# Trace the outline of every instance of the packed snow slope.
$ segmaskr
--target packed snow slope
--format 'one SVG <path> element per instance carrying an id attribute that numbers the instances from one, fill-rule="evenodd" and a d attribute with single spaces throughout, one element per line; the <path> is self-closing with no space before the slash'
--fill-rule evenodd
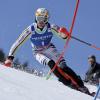
<path id="1" fill-rule="evenodd" d="M 37 76 L 20 71 L 17 70 L 12 68 L 8 68 L 2 65 L 0 65 L 0 100 L 93 100 L 93 97 L 87 95 L 78 91 L 72 89 L 66 86 L 65 86 L 61 83 L 56 80 L 45 80 L 45 78 L 41 78 Z"/>

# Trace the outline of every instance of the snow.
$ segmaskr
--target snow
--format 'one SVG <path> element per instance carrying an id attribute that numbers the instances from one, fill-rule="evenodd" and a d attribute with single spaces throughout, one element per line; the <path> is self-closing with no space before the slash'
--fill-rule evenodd
<path id="1" fill-rule="evenodd" d="M 44 78 L 40 78 L 42 77 L 35 76 L 31 74 L 16 70 L 16 69 L 6 67 L 2 65 L 0 65 L 0 100 L 93 100 L 93 97 L 90 96 L 80 92 L 72 89 L 66 86 L 65 86 L 61 83 L 56 80 L 47 80 Z"/>

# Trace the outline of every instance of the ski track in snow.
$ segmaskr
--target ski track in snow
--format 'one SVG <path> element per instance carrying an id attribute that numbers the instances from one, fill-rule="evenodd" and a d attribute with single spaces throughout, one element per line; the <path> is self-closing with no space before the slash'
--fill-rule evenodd
<path id="1" fill-rule="evenodd" d="M 80 92 L 72 89 L 66 86 L 65 86 L 61 83 L 56 80 L 45 80 L 45 78 L 41 78 L 37 76 L 35 76 L 31 74 L 20 71 L 17 70 L 12 68 L 8 68 L 2 65 L 0 65 L 0 100 L 93 100 L 93 97 L 90 96 Z M 97 89 L 95 88 L 97 87 L 93 86 L 92 87 L 88 85 L 88 86 L 91 90 L 92 91 Z M 100 100 L 100 99 L 96 99 L 99 100 Z"/>

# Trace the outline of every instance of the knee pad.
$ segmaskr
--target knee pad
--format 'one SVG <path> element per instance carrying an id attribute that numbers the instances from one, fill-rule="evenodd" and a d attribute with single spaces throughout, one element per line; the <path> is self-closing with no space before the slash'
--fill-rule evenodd
<path id="1" fill-rule="evenodd" d="M 55 66 L 55 62 L 52 60 L 51 59 L 48 63 L 48 65 L 51 69 Z"/>

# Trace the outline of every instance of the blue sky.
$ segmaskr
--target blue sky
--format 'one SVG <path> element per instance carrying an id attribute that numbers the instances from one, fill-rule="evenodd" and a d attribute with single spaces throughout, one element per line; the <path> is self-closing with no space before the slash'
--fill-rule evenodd
<path id="1" fill-rule="evenodd" d="M 64 26 L 68 28 L 68 30 L 69 30 L 71 23 L 76 0 L 0 0 L 0 48 L 2 48 L 6 54 L 7 55 L 11 46 L 24 29 L 32 23 L 34 22 L 34 14 L 37 8 L 44 7 L 48 9 L 50 13 L 50 23 L 54 23 L 60 26 Z M 83 40 L 91 43 L 96 45 L 96 46 L 100 47 L 100 10 L 100 0 L 80 0 L 80 3 L 78 12 L 75 24 L 73 31 L 73 36 L 74 36 Z M 96 55 L 98 63 L 100 60 L 100 51 L 96 50 L 85 45 L 77 41 L 72 39 L 70 42 L 66 51 L 65 58 L 68 65 L 76 72 L 82 76 L 84 75 L 88 68 L 88 66 L 87 57 L 92 54 Z M 19 58 L 21 62 L 28 61 L 29 61 L 32 66 L 38 66 L 36 67 L 43 69 L 41 68 L 45 68 L 39 64 L 33 57 L 30 42 L 30 40 L 28 40 L 28 41 L 24 43 L 22 47 L 21 47 L 17 50 L 15 58 Z M 60 52 L 62 50 L 65 42 L 57 37 L 55 36 L 52 40 Z"/>

